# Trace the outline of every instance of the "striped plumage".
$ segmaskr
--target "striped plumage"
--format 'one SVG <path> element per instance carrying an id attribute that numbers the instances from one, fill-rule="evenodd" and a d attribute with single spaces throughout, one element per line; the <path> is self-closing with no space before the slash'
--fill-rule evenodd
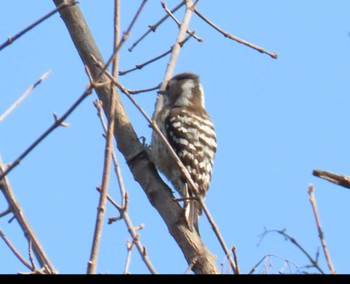
<path id="1" fill-rule="evenodd" d="M 165 146 L 156 133 L 153 133 L 152 140 L 152 149 L 154 161 L 157 167 L 172 183 L 182 197 L 197 197 L 204 198 L 210 184 L 213 164 L 217 146 L 214 126 L 205 108 L 203 89 L 196 74 L 190 73 L 181 73 L 172 78 L 168 83 L 164 95 L 164 104 L 158 113 L 155 114 L 155 120 L 159 128 L 167 139 L 182 162 L 187 169 L 194 183 L 198 187 L 198 192 L 194 192 L 193 188 L 189 187 L 181 171 Z M 193 200 L 188 200 L 184 206 L 185 216 L 190 228 L 198 228 L 197 220 L 202 211 L 199 203 Z"/>

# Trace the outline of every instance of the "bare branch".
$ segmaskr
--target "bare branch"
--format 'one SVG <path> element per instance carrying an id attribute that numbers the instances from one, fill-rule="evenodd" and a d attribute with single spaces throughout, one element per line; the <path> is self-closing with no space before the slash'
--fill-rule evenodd
<path id="1" fill-rule="evenodd" d="M 133 242 L 135 241 L 130 242 L 128 239 L 126 243 L 127 251 L 127 256 L 125 265 L 124 274 L 129 274 L 129 269 L 131 258 L 131 253 L 135 243 Z"/>
<path id="2" fill-rule="evenodd" d="M 3 173 L 6 172 L 6 168 L 1 159 L 0 160 L 0 189 L 3 193 L 6 200 L 9 205 L 9 207 L 13 213 L 21 228 L 24 234 L 28 241 L 32 243 L 34 253 L 37 258 L 40 265 L 46 268 L 47 273 L 54 274 L 57 272 L 51 263 L 34 232 L 30 226 L 29 223 L 25 217 L 22 209 L 19 203 L 16 199 L 13 192 L 9 182 L 7 178 Z"/>
<path id="3" fill-rule="evenodd" d="M 170 16 L 168 15 L 165 16 L 155 24 L 154 25 L 150 25 L 148 31 L 143 34 L 128 50 L 131 52 L 135 46 L 136 47 L 151 31 L 154 32 L 155 32 L 158 27 L 159 26 Z M 175 12 L 184 5 L 186 1 L 183 1 L 173 9 L 170 11 L 173 13 Z"/>
<path id="4" fill-rule="evenodd" d="M 5 235 L 2 231 L 1 229 L 0 231 L 0 236 L 6 244 L 14 254 L 26 267 L 32 271 L 34 271 L 34 267 L 28 262 L 24 259 L 24 258 L 16 249 L 10 241 Z"/>
<path id="5" fill-rule="evenodd" d="M 272 254 L 268 254 L 264 256 L 263 256 L 256 265 L 254 265 L 248 274 L 253 274 L 256 270 L 259 265 L 264 261 L 265 261 L 265 259 L 273 257 L 278 258 L 282 260 L 286 263 L 287 263 L 290 271 L 292 273 L 293 269 L 292 271 L 291 265 L 293 265 L 297 270 L 298 268 L 298 266 L 296 264 L 289 260 L 283 257 L 276 255 Z"/>
<path id="6" fill-rule="evenodd" d="M 328 249 L 324 238 L 324 234 L 321 225 L 319 215 L 317 209 L 316 201 L 314 193 L 314 186 L 310 183 L 308 192 L 309 196 L 309 200 L 311 204 L 315 218 L 316 223 L 319 235 L 319 236 L 323 250 L 328 266 L 330 270 L 331 274 L 336 274 L 336 272 L 332 263 Z"/>
<path id="7" fill-rule="evenodd" d="M 119 75 L 124 75 L 128 73 L 139 69 L 139 70 L 146 66 L 147 65 L 156 61 L 164 57 L 172 52 L 174 47 L 176 44 L 169 49 L 169 50 L 164 53 L 141 64 L 139 64 L 135 65 L 135 67 L 128 70 L 122 71 L 119 72 Z M 189 35 L 180 43 L 179 44 L 181 48 L 191 37 L 191 35 Z M 158 87 L 159 89 L 159 86 Z"/>
<path id="8" fill-rule="evenodd" d="M 113 148 L 113 138 L 115 119 L 115 110 L 114 106 L 116 102 L 117 93 L 112 92 L 111 97 L 109 108 L 108 127 L 106 135 L 107 136 L 106 141 L 103 172 L 101 191 L 96 219 L 93 241 L 90 258 L 88 262 L 87 274 L 95 274 L 96 272 L 99 247 L 102 233 L 103 221 L 105 213 L 106 204 L 110 173 L 110 162 L 112 154 Z M 111 58 L 114 66 L 115 73 L 117 74 L 117 64 L 118 62 L 116 58 L 117 53 L 124 39 L 124 42 L 129 36 L 130 32 L 147 0 L 144 0 L 141 4 L 139 9 L 135 15 L 126 33 L 124 33 L 121 43 L 118 39 L 118 36 L 116 36 L 117 43 L 116 41 L 113 55 L 114 54 Z"/>
<path id="9" fill-rule="evenodd" d="M 198 9 L 194 8 L 194 12 L 202 19 L 216 30 L 222 34 L 226 37 L 240 43 L 245 45 L 258 51 L 262 53 L 264 53 L 275 59 L 277 59 L 278 56 L 277 53 L 273 52 L 269 52 L 267 51 L 263 48 L 259 46 L 253 44 L 237 37 L 230 34 L 226 32 L 221 29 L 207 18 L 198 11 Z"/>
<path id="10" fill-rule="evenodd" d="M 193 13 L 192 8 L 193 5 L 192 0 L 186 0 L 186 9 L 184 17 L 177 36 L 176 42 L 173 47 L 170 59 L 168 64 L 167 67 L 163 81 L 160 87 L 160 91 L 164 91 L 166 87 L 167 82 L 169 81 L 172 76 L 173 72 L 175 68 L 176 61 L 179 55 L 181 47 L 180 43 L 183 42 L 186 33 L 188 28 L 191 17 Z M 153 117 L 155 117 L 155 114 L 159 112 L 162 108 L 163 104 L 163 97 L 158 95 L 155 108 L 155 113 L 154 111 Z"/>
<path id="11" fill-rule="evenodd" d="M 310 254 L 303 248 L 295 238 L 287 234 L 285 229 L 283 230 L 278 230 L 274 229 L 270 230 L 265 229 L 265 231 L 260 235 L 261 239 L 267 234 L 273 232 L 275 232 L 283 236 L 288 240 L 292 242 L 297 248 L 301 250 L 304 255 L 308 258 L 312 265 L 312 267 L 315 267 L 321 274 L 325 274 L 324 272 L 319 265 L 317 261 L 319 259 L 316 259 L 312 258 Z"/>
<path id="12" fill-rule="evenodd" d="M 56 117 L 55 122 L 38 138 L 12 163 L 1 173 L 0 174 L 0 180 L 4 177 L 18 165 L 19 165 L 22 160 L 52 132 L 58 127 L 66 124 L 64 121 L 82 102 L 89 94 L 91 94 L 92 87 L 90 84 L 87 89 L 85 91 L 71 107 L 59 118 Z"/>
<path id="13" fill-rule="evenodd" d="M 122 207 L 118 204 L 107 194 L 107 199 L 116 207 L 120 214 L 120 217 L 114 218 L 109 218 L 109 224 L 117 220 L 123 219 L 128 229 L 128 231 L 133 239 L 141 256 L 142 259 L 148 268 L 151 273 L 155 274 L 156 271 L 151 262 L 148 256 L 144 254 L 144 247 L 141 243 L 137 234 L 135 228 L 132 223 L 127 210 L 128 200 L 128 196 L 124 186 L 124 183 L 115 151 L 112 151 L 113 159 L 114 164 L 121 193 L 122 199 Z M 102 105 L 100 101 L 95 101 L 94 104 L 98 111 L 98 115 L 100 119 L 103 128 L 105 133 L 107 130 L 106 124 L 104 121 L 102 113 Z"/>
<path id="14" fill-rule="evenodd" d="M 0 122 L 12 112 L 26 97 L 30 94 L 33 89 L 37 86 L 44 80 L 45 80 L 48 75 L 52 73 L 52 72 L 53 71 L 49 70 L 40 77 L 38 81 L 37 81 L 27 89 L 23 95 L 7 110 L 0 116 Z"/>
<path id="15" fill-rule="evenodd" d="M 115 0 L 114 3 L 114 40 L 113 47 L 114 53 L 116 50 L 120 42 L 120 2 L 119 0 Z M 118 67 L 119 62 L 119 58 L 120 57 L 116 56 L 113 61 L 112 70 L 112 75 L 117 79 L 119 66 Z"/>
<path id="16" fill-rule="evenodd" d="M 343 175 L 330 172 L 322 170 L 315 169 L 314 171 L 313 169 L 313 175 L 327 180 L 338 185 L 348 188 L 350 188 L 350 177 L 348 176 Z"/>
<path id="17" fill-rule="evenodd" d="M 166 12 L 175 22 L 178 26 L 179 28 L 181 27 L 181 23 L 180 22 L 172 13 L 167 7 L 165 2 L 161 2 L 162 7 L 163 7 Z M 187 28 L 186 32 L 192 37 L 196 39 L 199 42 L 204 42 L 204 40 L 196 35 L 195 36 L 195 31 L 191 31 Z"/>
<path id="18" fill-rule="evenodd" d="M 16 40 L 29 31 L 53 15 L 57 12 L 66 7 L 72 5 L 76 3 L 75 1 L 69 0 L 65 0 L 58 6 L 50 12 L 44 16 L 27 27 L 15 35 L 7 39 L 4 43 L 0 45 L 0 51 L 6 47 L 11 44 Z"/>

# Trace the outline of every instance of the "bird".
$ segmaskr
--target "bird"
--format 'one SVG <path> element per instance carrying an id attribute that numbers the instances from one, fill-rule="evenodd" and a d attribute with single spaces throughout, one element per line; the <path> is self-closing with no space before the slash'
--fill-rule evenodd
<path id="1" fill-rule="evenodd" d="M 214 160 L 217 148 L 217 139 L 214 125 L 205 107 L 205 102 L 204 91 L 198 75 L 190 72 L 184 72 L 176 75 L 167 82 L 165 90 L 157 92 L 164 96 L 163 103 L 157 112 L 156 110 L 153 117 L 157 126 L 187 170 L 196 188 L 191 187 L 170 152 L 168 148 L 157 133 L 153 130 L 151 145 L 151 151 L 154 163 L 157 169 L 164 174 L 184 201 L 183 210 L 186 222 L 192 232 L 194 227 L 199 235 L 198 222 L 198 218 L 202 213 L 202 206 L 198 199 L 201 198 L 203 202 L 210 185 Z"/>

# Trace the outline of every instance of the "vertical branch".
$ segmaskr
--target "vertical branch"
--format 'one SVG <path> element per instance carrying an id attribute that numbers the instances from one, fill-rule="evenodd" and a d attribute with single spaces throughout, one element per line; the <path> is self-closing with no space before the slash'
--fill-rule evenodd
<path id="1" fill-rule="evenodd" d="M 115 6 L 114 25 L 114 51 L 115 51 L 119 44 L 120 38 L 120 2 L 119 0 L 115 0 Z M 115 56 L 112 66 L 112 73 L 113 77 L 117 79 L 119 66 L 118 67 L 119 60 L 119 56 Z"/>
<path id="2" fill-rule="evenodd" d="M 42 267 L 46 269 L 47 273 L 53 274 L 57 273 L 46 254 L 39 241 L 24 215 L 21 207 L 14 195 L 10 185 L 6 176 L 4 176 L 0 181 L 0 189 L 3 193 L 9 205 L 10 210 L 12 211 L 21 228 L 24 233 L 25 237 L 27 238 L 28 242 L 32 243 L 32 247 L 35 255 L 39 263 Z M 7 170 L 1 159 L 0 160 L 0 177 Z"/>
<path id="3" fill-rule="evenodd" d="M 309 200 L 311 204 L 315 218 L 316 223 L 321 243 L 324 253 L 328 266 L 330 270 L 331 274 L 336 274 L 336 272 L 332 263 L 328 249 L 326 243 L 320 221 L 317 209 L 316 200 L 314 194 L 314 187 L 311 183 L 309 186 L 308 194 L 309 192 Z"/>
<path id="4" fill-rule="evenodd" d="M 104 162 L 103 175 L 100 196 L 96 221 L 94 234 L 93 241 L 87 272 L 89 274 L 95 274 L 96 272 L 98 252 L 101 239 L 104 215 L 105 215 L 106 204 L 108 192 L 109 177 L 110 175 L 111 160 L 113 148 L 113 143 L 115 123 L 115 106 L 117 102 L 116 98 L 118 94 L 112 91 L 110 96 L 108 116 L 108 125 L 106 141 Z M 128 39 L 130 32 L 138 17 L 143 7 L 147 0 L 144 0 L 128 28 L 126 33 L 124 33 L 121 41 L 118 40 L 118 36 L 116 36 L 117 43 L 115 46 L 113 54 L 107 62 L 104 68 L 101 69 L 105 71 L 109 62 L 113 62 L 116 67 L 118 61 L 117 60 L 118 52 L 122 44 Z M 117 27 L 117 32 L 119 29 Z"/>
<path id="5" fill-rule="evenodd" d="M 181 47 L 180 43 L 183 41 L 187 32 L 190 20 L 193 13 L 192 7 L 193 5 L 192 0 L 186 0 L 186 9 L 184 17 L 182 23 L 181 23 L 179 32 L 177 36 L 176 42 L 173 47 L 171 55 L 165 74 L 163 81 L 160 87 L 160 91 L 161 91 L 165 90 L 166 84 L 170 78 L 171 78 L 175 68 L 176 61 L 179 55 Z M 163 97 L 158 95 L 155 108 L 155 112 L 154 112 L 153 117 L 154 119 L 155 114 L 159 112 L 163 105 Z"/>
<path id="6" fill-rule="evenodd" d="M 110 165 L 111 157 L 113 146 L 113 136 L 114 124 L 115 120 L 114 118 L 115 110 L 114 106 L 116 93 L 112 91 L 111 95 L 110 108 L 109 113 L 107 134 L 105 150 L 103 173 L 101 189 L 100 195 L 97 215 L 96 219 L 95 228 L 92 247 L 87 271 L 88 274 L 95 274 L 96 272 L 98 254 L 101 237 L 102 233 L 103 221 L 105 213 L 106 207 L 106 201 L 107 197 L 109 180 L 110 170 Z"/>
<path id="7" fill-rule="evenodd" d="M 128 199 L 123 180 L 120 168 L 115 151 L 113 151 L 113 159 L 115 170 L 117 177 L 119 185 L 122 198 L 122 204 L 120 207 L 108 194 L 107 198 L 117 209 L 121 215 L 118 219 L 122 218 L 127 226 L 128 230 L 134 241 L 142 259 L 147 267 L 151 273 L 156 274 L 156 271 L 151 262 L 151 261 L 146 253 L 146 248 L 142 245 L 135 228 L 132 223 L 127 210 Z M 94 104 L 98 111 L 98 115 L 105 133 L 107 132 L 106 124 L 103 118 L 101 102 L 99 101 L 95 101 Z M 108 222 L 111 223 L 111 218 Z"/>

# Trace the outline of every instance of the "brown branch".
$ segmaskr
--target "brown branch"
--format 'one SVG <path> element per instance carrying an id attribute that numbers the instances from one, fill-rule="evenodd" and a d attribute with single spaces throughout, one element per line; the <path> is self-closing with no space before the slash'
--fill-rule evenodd
<path id="1" fill-rule="evenodd" d="M 14 246 L 1 230 L 0 231 L 0 236 L 9 248 L 20 261 L 21 262 L 29 269 L 32 271 L 34 271 L 34 267 L 27 261 L 24 258 L 16 249 Z"/>
<path id="2" fill-rule="evenodd" d="M 322 229 L 318 212 L 314 192 L 314 186 L 310 183 L 308 192 L 309 196 L 309 200 L 311 204 L 315 218 L 316 223 L 319 235 L 319 236 L 323 250 L 328 266 L 330 270 L 331 274 L 336 274 L 336 272 L 332 263 L 328 249 L 324 238 L 324 234 Z"/>
<path id="3" fill-rule="evenodd" d="M 292 272 L 291 264 L 296 268 L 298 269 L 298 266 L 296 264 L 289 260 L 283 257 L 277 255 L 271 254 L 267 254 L 260 259 L 257 264 L 255 264 L 249 272 L 248 274 L 253 274 L 256 270 L 259 265 L 267 258 L 269 258 L 273 257 L 278 258 L 282 260 L 287 263 L 289 268 L 290 272 Z"/>
<path id="4" fill-rule="evenodd" d="M 350 188 L 350 177 L 348 176 L 343 175 L 330 172 L 322 170 L 315 169 L 314 171 L 313 169 L 313 175 L 327 180 L 338 185 L 348 188 Z"/>
<path id="5" fill-rule="evenodd" d="M 124 71 L 120 71 L 119 74 L 120 75 L 124 75 L 128 73 L 136 70 L 140 70 L 141 69 L 147 65 L 156 61 L 162 58 L 171 53 L 175 45 L 174 45 L 167 51 L 158 56 L 147 61 L 141 64 L 139 64 L 135 65 L 135 67 Z M 191 37 L 191 35 L 189 35 L 180 43 L 179 44 L 181 48 Z"/>
<path id="6" fill-rule="evenodd" d="M 173 198 L 171 190 L 160 177 L 143 146 L 140 142 L 129 120 L 119 96 L 117 96 L 115 125 L 114 134 L 118 148 L 124 156 L 131 171 L 135 179 L 141 186 L 145 192 L 150 202 L 159 213 L 168 227 L 169 231 L 181 249 L 188 263 L 190 263 L 194 258 L 198 257 L 198 261 L 192 270 L 196 273 L 203 273 L 207 274 L 220 272 L 216 264 L 215 256 L 207 249 L 197 233 L 189 231 L 185 223 L 178 222 L 180 214 L 182 213 L 182 207 Z M 89 68 L 93 77 L 100 73 L 101 69 L 92 58 L 92 54 L 98 62 L 104 62 L 101 54 L 98 49 L 89 29 L 78 6 L 78 4 L 65 9 L 60 12 L 62 18 L 65 23 L 80 56 L 85 65 Z M 99 98 L 103 103 L 104 112 L 108 114 L 109 99 L 111 92 L 116 92 L 115 88 L 106 85 L 95 88 L 96 92 Z M 101 82 L 109 81 L 107 75 L 103 74 L 100 79 Z M 60 4 L 62 0 L 54 0 L 56 5 Z M 173 70 L 173 64 L 167 70 Z M 166 78 L 171 75 L 170 71 Z"/>
<path id="7" fill-rule="evenodd" d="M 240 274 L 240 273 L 239 269 L 236 262 L 232 259 L 231 254 L 221 234 L 219 229 L 210 213 L 209 209 L 207 207 L 202 198 L 198 198 L 198 202 L 199 201 L 204 212 L 221 246 L 229 262 L 232 269 L 235 274 Z M 186 171 L 187 169 L 183 166 L 182 167 L 184 168 L 183 173 L 185 169 Z M 196 192 L 200 192 L 197 190 L 193 191 Z"/>
<path id="8" fill-rule="evenodd" d="M 4 43 L 0 45 L 0 51 L 11 44 L 16 40 L 29 31 L 47 19 L 53 15 L 57 12 L 64 8 L 74 4 L 77 2 L 70 0 L 65 0 L 58 6 L 47 14 L 30 25 L 15 35 L 7 39 Z"/>
<path id="9" fill-rule="evenodd" d="M 19 203 L 16 199 L 9 182 L 7 178 L 4 173 L 7 169 L 0 158 L 0 176 L 3 176 L 0 180 L 0 189 L 3 193 L 6 200 L 9 205 L 9 207 L 13 213 L 21 228 L 26 238 L 32 245 L 34 254 L 38 260 L 39 264 L 44 268 L 46 268 L 46 272 L 51 274 L 55 274 L 56 270 L 47 256 L 43 248 L 26 218 L 25 217 L 22 209 Z"/>
<path id="10" fill-rule="evenodd" d="M 186 9 L 184 17 L 177 36 L 176 41 L 174 45 L 172 50 L 170 59 L 168 63 L 164 78 L 160 87 L 160 91 L 164 91 L 167 83 L 171 78 L 175 68 L 176 61 L 179 55 L 181 47 L 180 43 L 184 40 L 186 32 L 188 28 L 191 17 L 193 13 L 192 8 L 192 1 L 190 0 L 186 0 Z M 153 117 L 162 109 L 163 103 L 163 96 L 158 95 L 157 98 L 154 112 Z"/>
<path id="11" fill-rule="evenodd" d="M 108 127 L 106 134 L 107 138 L 106 139 L 104 162 L 101 190 L 99 201 L 95 227 L 93 241 L 87 272 L 89 274 L 96 274 L 98 252 L 102 234 L 102 230 L 104 217 L 106 209 L 106 202 L 107 198 L 111 163 L 110 164 L 113 148 L 113 135 L 115 120 L 115 110 L 114 106 L 116 102 L 117 93 L 112 92 L 109 106 Z M 126 33 L 124 34 L 123 38 L 124 42 L 129 36 L 131 30 L 147 0 L 145 0 L 141 3 L 140 7 L 132 20 Z M 119 42 L 117 35 L 115 45 L 113 56 L 111 56 L 114 67 L 115 73 L 117 73 L 117 53 L 122 43 L 122 41 Z"/>
<path id="12" fill-rule="evenodd" d="M 165 16 L 155 24 L 153 25 L 149 25 L 149 29 L 134 43 L 133 44 L 128 50 L 131 52 L 135 46 L 136 47 L 150 32 L 155 32 L 158 27 L 170 16 L 168 15 Z M 183 1 L 173 9 L 170 11 L 173 13 L 175 12 L 184 5 L 186 1 Z"/>
<path id="13" fill-rule="evenodd" d="M 127 210 L 128 200 L 128 196 L 124 184 L 123 180 L 118 161 L 116 155 L 114 151 L 112 151 L 113 159 L 115 170 L 117 177 L 122 198 L 122 205 L 117 204 L 108 194 L 107 199 L 116 207 L 120 214 L 120 218 L 115 218 L 115 220 L 119 219 L 123 219 L 128 229 L 128 231 L 133 239 L 140 254 L 142 259 L 147 267 L 151 273 L 156 274 L 156 271 L 151 262 L 148 256 L 144 254 L 144 247 L 141 243 L 137 234 L 135 228 L 132 223 Z M 104 121 L 102 113 L 102 104 L 95 100 L 94 104 L 98 111 L 98 115 L 100 119 L 103 128 L 105 133 L 107 130 L 106 124 Z M 109 224 L 113 221 L 109 220 Z"/>
<path id="14" fill-rule="evenodd" d="M 262 53 L 264 53 L 275 59 L 279 58 L 278 57 L 277 53 L 273 52 L 269 52 L 267 51 L 263 48 L 259 46 L 253 44 L 237 37 L 230 34 L 224 31 L 207 18 L 202 14 L 195 8 L 194 9 L 194 13 L 195 13 L 203 20 L 211 26 L 220 33 L 224 35 L 226 37 L 230 39 L 240 43 L 258 51 Z"/>
<path id="15" fill-rule="evenodd" d="M 134 241 L 134 239 L 131 243 L 128 239 L 126 243 L 127 251 L 127 256 L 125 264 L 124 274 L 129 274 L 129 269 L 131 258 L 131 253 L 135 243 Z"/>
<path id="16" fill-rule="evenodd" d="M 133 95 L 141 93 L 146 92 L 154 91 L 159 89 L 160 85 L 157 85 L 157 86 L 149 88 L 137 90 L 131 90 L 127 89 L 129 93 L 129 94 L 133 94 Z"/>
<path id="17" fill-rule="evenodd" d="M 56 117 L 54 123 L 38 138 L 13 162 L 1 173 L 0 174 L 0 180 L 3 178 L 17 166 L 18 166 L 23 159 L 34 149 L 52 132 L 58 127 L 67 124 L 64 122 L 68 116 L 76 109 L 89 94 L 91 94 L 92 87 L 90 84 L 85 91 L 71 107 L 59 118 Z"/>
<path id="18" fill-rule="evenodd" d="M 165 2 L 161 2 L 162 7 L 163 7 L 166 12 L 175 22 L 178 26 L 179 28 L 181 27 L 181 23 L 180 22 L 167 7 Z M 187 28 L 186 33 L 188 33 L 191 37 L 195 38 L 198 42 L 204 42 L 204 40 L 196 35 L 195 32 L 196 31 L 192 31 Z"/>
<path id="19" fill-rule="evenodd" d="M 12 105 L 11 104 L 10 108 L 5 111 L 0 117 L 0 122 L 12 112 L 26 97 L 30 94 L 33 89 L 37 86 L 44 80 L 45 80 L 48 75 L 52 73 L 52 72 L 53 71 L 49 70 L 40 77 L 38 81 L 37 81 L 26 90 L 24 94 L 22 94 L 20 98 Z"/>
<path id="20" fill-rule="evenodd" d="M 285 229 L 283 230 L 278 230 L 274 229 L 272 230 L 268 230 L 264 229 L 266 230 L 260 235 L 261 239 L 267 234 L 273 232 L 275 232 L 283 236 L 292 243 L 299 249 L 301 250 L 304 255 L 308 258 L 312 265 L 312 267 L 315 267 L 321 274 L 325 274 L 324 272 L 319 265 L 317 261 L 317 259 L 312 258 L 310 254 L 305 250 L 295 238 L 287 234 Z"/>
<path id="21" fill-rule="evenodd" d="M 114 3 L 114 38 L 113 47 L 114 53 L 118 47 L 118 46 L 120 43 L 120 2 L 119 0 L 115 0 Z M 119 56 L 116 56 L 113 61 L 112 68 L 112 74 L 116 79 L 118 75 L 119 63 Z"/>

